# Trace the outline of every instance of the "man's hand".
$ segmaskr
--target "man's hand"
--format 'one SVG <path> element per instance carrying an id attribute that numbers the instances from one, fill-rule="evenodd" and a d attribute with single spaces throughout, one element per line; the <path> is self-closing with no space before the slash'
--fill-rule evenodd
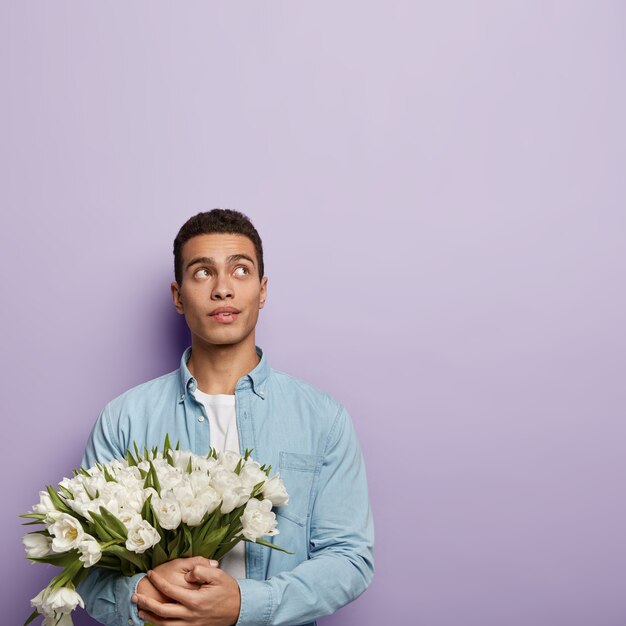
<path id="1" fill-rule="evenodd" d="M 235 579 L 215 566 L 209 561 L 199 556 L 189 559 L 179 559 L 162 565 L 149 572 L 147 577 L 153 589 L 165 597 L 165 602 L 151 593 L 144 594 L 138 586 L 138 592 L 132 598 L 137 605 L 140 617 L 156 626 L 171 626 L 183 624 L 190 626 L 232 626 L 237 622 L 240 610 L 240 596 L 239 587 Z M 181 574 L 184 581 L 181 585 Z"/>
<path id="2" fill-rule="evenodd" d="M 202 557 L 196 557 L 192 558 L 182 558 L 163 563 L 154 569 L 165 579 L 173 584 L 189 589 L 196 589 L 200 584 L 188 582 L 185 577 L 187 573 L 197 565 L 203 565 L 207 567 L 218 567 L 219 565 L 217 561 L 206 559 Z M 155 599 L 162 603 L 171 602 L 175 601 L 167 597 L 154 587 L 147 576 L 141 579 L 137 587 L 137 592 L 142 595 Z"/>
<path id="3" fill-rule="evenodd" d="M 219 562 L 207 559 L 201 556 L 197 556 L 189 559 L 176 559 L 162 563 L 153 570 L 166 580 L 174 585 L 188 589 L 197 589 L 200 584 L 190 582 L 185 578 L 190 571 L 197 565 L 203 565 L 206 567 L 219 567 Z M 137 592 L 146 595 L 150 595 L 160 601 L 165 602 L 171 601 L 154 587 L 147 576 L 142 578 L 137 587 Z M 148 590 L 154 589 L 153 593 L 145 593 L 144 589 Z"/>

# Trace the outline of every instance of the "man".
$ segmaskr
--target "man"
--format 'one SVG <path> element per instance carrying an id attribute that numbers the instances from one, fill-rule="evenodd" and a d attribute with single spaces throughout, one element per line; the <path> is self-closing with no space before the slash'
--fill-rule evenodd
<path id="1" fill-rule="evenodd" d="M 163 563 L 147 575 L 128 577 L 96 567 L 78 589 L 91 616 L 110 626 L 140 625 L 146 621 L 159 626 L 269 626 L 310 624 L 353 600 L 367 588 L 373 576 L 373 528 L 362 456 L 347 410 L 325 392 L 270 367 L 264 351 L 255 344 L 255 326 L 268 294 L 261 239 L 248 217 L 237 211 L 217 209 L 194 216 L 183 225 L 174 242 L 175 281 L 170 285 L 174 304 L 191 330 L 191 346 L 184 351 L 179 369 L 131 389 L 105 405 L 91 433 L 82 463 L 84 467 L 122 457 L 127 447 L 160 446 L 167 434 L 183 448 L 205 455 L 211 446 L 241 452 L 251 448 L 255 459 L 278 470 L 289 494 L 289 505 L 276 509 L 281 545 L 296 554 L 290 555 L 243 541 L 220 563 L 197 557 Z"/>

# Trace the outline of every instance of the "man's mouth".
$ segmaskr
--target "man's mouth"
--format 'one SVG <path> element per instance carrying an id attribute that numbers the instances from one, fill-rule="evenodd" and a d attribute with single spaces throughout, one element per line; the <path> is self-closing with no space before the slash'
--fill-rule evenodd
<path id="1" fill-rule="evenodd" d="M 216 321 L 225 323 L 234 322 L 237 318 L 239 314 L 238 312 L 221 312 L 210 315 Z"/>

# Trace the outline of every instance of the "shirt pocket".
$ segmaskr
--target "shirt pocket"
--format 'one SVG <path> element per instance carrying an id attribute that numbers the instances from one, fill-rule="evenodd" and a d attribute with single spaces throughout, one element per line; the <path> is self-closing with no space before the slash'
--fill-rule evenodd
<path id="1" fill-rule="evenodd" d="M 277 515 L 285 518 L 300 526 L 305 526 L 308 519 L 311 499 L 317 477 L 321 469 L 323 457 L 319 456 L 281 451 L 279 455 L 279 472 L 289 495 L 289 504 L 275 509 Z"/>

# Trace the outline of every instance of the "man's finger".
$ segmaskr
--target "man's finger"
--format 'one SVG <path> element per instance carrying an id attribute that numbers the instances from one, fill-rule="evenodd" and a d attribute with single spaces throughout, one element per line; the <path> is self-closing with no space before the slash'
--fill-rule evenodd
<path id="1" fill-rule="evenodd" d="M 155 626 L 164 626 L 168 623 L 161 618 L 147 611 L 140 610 L 138 613 L 139 617 L 143 620 L 148 624 Z"/>
<path id="2" fill-rule="evenodd" d="M 193 566 L 200 565 L 207 567 L 219 567 L 219 561 L 212 559 L 208 559 L 205 557 L 199 556 L 191 557 L 187 559 L 188 563 Z"/>
<path id="3" fill-rule="evenodd" d="M 222 571 L 214 567 L 207 567 L 203 565 L 196 565 L 185 575 L 185 579 L 189 582 L 193 582 L 207 584 L 212 584 L 218 581 L 222 575 Z"/>
<path id="4" fill-rule="evenodd" d="M 189 613 L 182 605 L 174 603 L 163 603 L 151 597 L 140 594 L 134 594 L 132 598 L 132 602 L 136 602 L 138 609 L 148 611 L 158 616 L 171 619 L 174 618 L 182 618 Z"/>
<path id="5" fill-rule="evenodd" d="M 197 591 L 186 589 L 178 585 L 169 582 L 155 571 L 149 571 L 148 576 L 151 583 L 161 592 L 168 597 L 189 607 L 190 602 L 196 597 Z"/>

